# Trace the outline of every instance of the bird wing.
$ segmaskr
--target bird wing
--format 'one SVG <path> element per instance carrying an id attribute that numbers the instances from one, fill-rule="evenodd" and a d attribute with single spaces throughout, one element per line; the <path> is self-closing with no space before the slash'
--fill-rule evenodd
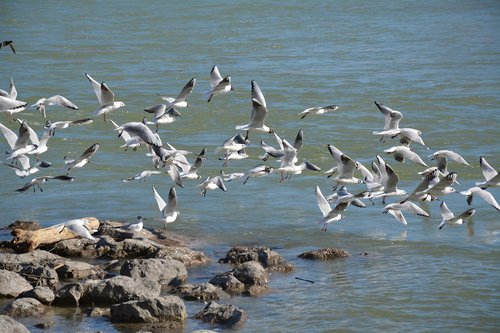
<path id="1" fill-rule="evenodd" d="M 297 150 L 300 150 L 303 146 L 304 144 L 303 131 L 302 129 L 298 132 L 293 145 Z"/>
<path id="2" fill-rule="evenodd" d="M 9 90 L 8 97 L 15 100 L 17 99 L 17 94 L 18 96 L 17 90 L 14 84 L 13 78 L 11 76 L 10 82 L 10 86 Z"/>
<path id="3" fill-rule="evenodd" d="M 4 136 L 8 143 L 11 149 L 14 150 L 15 148 L 16 142 L 18 138 L 18 136 L 11 130 L 2 124 L 0 122 L 0 130 Z"/>
<path id="4" fill-rule="evenodd" d="M 184 101 L 187 97 L 192 91 L 196 83 L 196 78 L 192 78 L 183 88 L 179 94 L 176 99 L 176 101 Z"/>
<path id="5" fill-rule="evenodd" d="M 496 200 L 491 193 L 478 187 L 474 187 L 476 188 L 473 188 L 473 194 L 474 194 L 480 197 L 489 204 L 493 206 L 495 209 L 500 210 L 500 207 Z"/>
<path id="6" fill-rule="evenodd" d="M 402 206 L 404 209 L 412 214 L 422 216 L 429 217 L 429 214 L 424 210 L 420 207 L 414 203 L 410 201 L 405 201 L 402 205 Z"/>
<path id="7" fill-rule="evenodd" d="M 5 111 L 18 109 L 23 108 L 27 105 L 27 102 L 12 99 L 7 97 L 1 96 L 0 97 L 0 111 Z"/>
<path id="8" fill-rule="evenodd" d="M 78 107 L 73 103 L 66 98 L 60 95 L 55 95 L 53 96 L 48 98 L 46 102 L 47 102 L 50 104 L 55 104 L 64 107 L 76 110 L 78 110 Z"/>
<path id="9" fill-rule="evenodd" d="M 444 221 L 449 220 L 453 218 L 454 218 L 454 216 L 453 212 L 451 212 L 444 201 L 440 204 L 440 210 L 442 218 Z"/>
<path id="10" fill-rule="evenodd" d="M 215 64 L 212 69 L 210 75 L 210 81 L 211 87 L 212 89 L 216 87 L 222 80 L 222 76 L 221 76 L 218 68 Z"/>
<path id="11" fill-rule="evenodd" d="M 480 164 L 483 175 L 486 180 L 487 181 L 492 180 L 496 175 L 497 177 L 498 173 L 493 167 L 491 167 L 484 157 L 480 157 Z"/>
<path id="12" fill-rule="evenodd" d="M 405 225 L 407 225 L 407 222 L 403 214 L 400 210 L 395 210 L 391 209 L 391 210 L 386 211 L 393 216 L 400 222 Z"/>
<path id="13" fill-rule="evenodd" d="M 384 193 L 388 193 L 396 191 L 397 185 L 398 181 L 399 183 L 399 178 L 398 174 L 392 169 L 392 167 L 388 164 L 385 165 L 386 169 L 387 177 L 386 181 L 384 185 Z"/>
<path id="14" fill-rule="evenodd" d="M 257 103 L 265 108 L 267 107 L 265 99 L 263 94 L 262 93 L 260 88 L 256 81 L 252 80 L 251 83 L 251 94 L 252 100 L 257 102 Z"/>
<path id="15" fill-rule="evenodd" d="M 169 214 L 177 210 L 177 196 L 175 187 L 171 187 L 169 191 L 168 198 L 168 204 L 167 204 L 165 209 L 164 216 Z"/>
<path id="16" fill-rule="evenodd" d="M 94 79 L 87 73 L 85 75 L 91 84 L 93 88 L 99 103 L 100 104 L 102 105 L 102 99 L 101 84 Z"/>
<path id="17" fill-rule="evenodd" d="M 165 202 L 158 193 L 155 188 L 156 187 L 152 187 L 155 199 L 157 204 L 160 211 L 161 212 L 163 213 L 164 210 L 167 205 Z"/>
<path id="18" fill-rule="evenodd" d="M 323 215 L 323 217 L 325 217 L 329 214 L 332 209 L 328 202 L 323 195 L 318 185 L 315 188 L 315 193 L 317 201 L 319 208 Z"/>
<path id="19" fill-rule="evenodd" d="M 113 105 L 114 103 L 114 94 L 109 88 L 106 83 L 103 82 L 101 85 L 101 106 Z"/>

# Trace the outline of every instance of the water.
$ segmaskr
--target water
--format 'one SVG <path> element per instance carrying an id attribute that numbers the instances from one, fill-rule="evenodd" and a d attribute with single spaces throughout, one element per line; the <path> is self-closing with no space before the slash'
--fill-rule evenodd
<path id="1" fill-rule="evenodd" d="M 413 147 L 430 165 L 429 154 L 442 148 L 456 151 L 474 166 L 449 165 L 459 175 L 460 191 L 483 179 L 477 160 L 484 155 L 490 164 L 500 169 L 498 115 L 500 88 L 500 7 L 496 1 L 391 2 L 293 1 L 272 4 L 262 1 L 225 1 L 170 3 L 159 1 L 85 2 L 76 3 L 18 1 L 5 3 L 0 11 L 2 40 L 13 39 L 19 54 L 13 55 L 8 48 L 0 50 L 0 83 L 5 90 L 12 75 L 21 99 L 33 104 L 38 98 L 61 94 L 79 105 L 80 111 L 49 107 L 48 118 L 54 121 L 89 117 L 97 107 L 93 90 L 83 74 L 87 72 L 99 81 L 104 81 L 127 106 L 109 117 L 119 123 L 142 120 L 144 107 L 162 102 L 155 94 L 176 95 L 193 76 L 199 80 L 189 100 L 191 105 L 175 123 L 160 128 L 161 138 L 179 148 L 198 152 L 207 145 L 209 153 L 201 175 L 215 175 L 223 167 L 213 150 L 236 132 L 233 126 L 246 123 L 250 115 L 250 80 L 256 80 L 265 95 L 270 112 L 267 122 L 279 135 L 292 141 L 299 129 L 304 129 L 306 145 L 299 155 L 326 170 L 333 165 L 325 145 L 331 143 L 366 165 L 397 141 L 380 142 L 370 133 L 383 127 L 383 117 L 372 102 L 378 100 L 405 113 L 401 125 L 420 129 L 430 152 L 418 146 Z M 315 184 L 328 194 L 331 182 L 321 175 L 306 173 L 280 184 L 278 175 L 250 181 L 244 186 L 238 182 L 227 183 L 228 192 L 212 191 L 203 199 L 194 182 L 186 182 L 186 188 L 178 191 L 181 214 L 170 230 L 190 236 L 215 262 L 211 265 L 190 270 L 190 282 L 200 282 L 230 268 L 215 263 L 232 245 L 246 244 L 273 246 L 297 267 L 295 273 L 271 275 L 271 292 L 258 298 L 235 297 L 229 301 L 249 313 L 241 332 L 336 331 L 495 331 L 500 314 L 499 253 L 499 213 L 479 199 L 474 205 L 478 211 L 467 226 L 448 226 L 439 232 L 439 201 L 423 205 L 431 213 L 430 219 L 407 215 L 407 228 L 383 213 L 381 204 L 363 209 L 349 208 L 345 219 L 324 233 L 313 223 L 320 215 L 314 195 Z M 98 119 L 91 125 L 58 130 L 43 158 L 54 163 L 51 168 L 38 174 L 56 174 L 62 170 L 64 156 L 77 156 L 96 141 L 102 145 L 90 164 L 72 173 L 76 181 L 70 184 L 54 181 L 44 184 L 44 193 L 15 193 L 27 180 L 17 179 L 9 168 L 0 168 L 0 227 L 19 219 L 35 220 L 45 226 L 83 216 L 134 222 L 137 215 L 146 216 L 150 225 L 162 225 L 151 191 L 152 184 L 165 196 L 171 181 L 159 175 L 142 183 L 122 183 L 120 179 L 152 167 L 143 150 L 123 152 L 111 124 Z M 89 319 L 76 312 L 55 311 L 53 332 L 96 330 L 125 333 L 135 329 L 113 326 L 104 320 Z M 209 86 L 209 70 L 217 63 L 222 75 L 231 75 L 236 91 L 207 103 L 202 99 Z M 295 258 L 300 252 L 324 247 L 340 247 L 353 253 L 352 258 L 334 262 L 310 262 Z M 250 160 L 232 161 L 225 172 L 245 171 L 258 163 L 260 139 L 275 144 L 271 135 L 251 134 Z M 401 177 L 400 187 L 410 191 L 418 184 L 417 166 L 388 159 Z M 308 106 L 340 104 L 342 113 L 300 120 L 296 114 Z M 468 208 L 463 196 L 456 194 L 445 197 L 448 207 L 457 214 Z M 40 134 L 44 119 L 32 108 L 21 114 Z M 190 319 L 183 331 L 211 327 Z M 188 313 L 193 316 L 203 305 L 187 301 Z M 16 126 L 4 115 L 0 122 L 16 131 Z M 314 285 L 295 280 L 296 276 L 314 280 Z M 0 139 L 0 149 L 8 149 L 5 140 Z M 32 318 L 24 321 L 34 331 Z M 500 200 L 499 189 L 490 190 Z M 363 187 L 349 187 L 354 193 Z"/>

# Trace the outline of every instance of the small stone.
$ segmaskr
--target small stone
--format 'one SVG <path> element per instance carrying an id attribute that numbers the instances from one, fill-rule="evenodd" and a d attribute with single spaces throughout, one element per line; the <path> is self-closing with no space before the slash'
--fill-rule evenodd
<path id="1" fill-rule="evenodd" d="M 205 322 L 213 324 L 217 324 L 226 326 L 233 329 L 241 327 L 244 322 L 247 318 L 246 312 L 242 310 L 231 304 L 225 305 L 220 305 L 215 302 L 211 302 L 206 305 L 204 309 L 197 313 L 194 317 L 196 319 L 200 319 Z"/>
<path id="2" fill-rule="evenodd" d="M 230 298 L 229 294 L 228 294 L 221 288 L 210 283 L 205 282 L 197 285 L 188 284 L 180 286 L 172 290 L 171 292 L 186 300 L 203 301 L 215 300 L 226 299 Z"/>
<path id="3" fill-rule="evenodd" d="M 86 313 L 87 313 L 87 316 L 92 317 L 101 317 L 105 316 L 106 317 L 110 317 L 110 308 L 96 307 L 92 307 L 94 308 L 89 308 Z"/>
<path id="4" fill-rule="evenodd" d="M 346 258 L 351 256 L 349 252 L 346 251 L 341 249 L 329 248 L 323 248 L 325 249 L 320 249 L 312 251 L 305 252 L 299 255 L 298 257 L 305 259 L 320 260 L 331 260 L 339 258 Z"/>
<path id="5" fill-rule="evenodd" d="M 245 287 L 244 283 L 240 281 L 230 272 L 224 272 L 226 273 L 219 274 L 213 277 L 209 282 L 210 283 L 221 288 L 226 292 L 230 294 L 239 294 L 245 291 Z"/>
<path id="6" fill-rule="evenodd" d="M 46 322 L 42 322 L 34 325 L 36 327 L 42 329 L 48 329 L 54 325 L 56 323 L 53 321 L 44 321 Z"/>

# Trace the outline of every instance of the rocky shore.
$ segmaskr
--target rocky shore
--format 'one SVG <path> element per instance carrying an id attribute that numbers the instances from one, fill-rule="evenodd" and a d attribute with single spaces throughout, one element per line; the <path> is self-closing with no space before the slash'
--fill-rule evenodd
<path id="1" fill-rule="evenodd" d="M 180 236 L 169 233 L 167 238 L 157 230 L 142 230 L 138 232 L 129 232 L 118 222 L 100 221 L 99 230 L 93 235 L 98 241 L 79 238 L 65 239 L 53 244 L 44 244 L 29 252 L 24 252 L 11 241 L 2 243 L 0 257 L 0 298 L 11 299 L 0 311 L 0 332 L 30 332 L 23 324 L 23 317 L 41 318 L 36 327 L 49 328 L 55 323 L 43 320 L 43 315 L 52 307 L 79 307 L 89 316 L 103 316 L 112 323 L 132 325 L 136 331 L 160 332 L 170 329 L 180 329 L 185 326 L 187 320 L 198 320 L 206 323 L 209 329 L 231 328 L 236 329 L 243 326 L 248 316 L 246 312 L 230 303 L 233 295 L 256 296 L 269 292 L 269 272 L 291 272 L 295 268 L 280 255 L 269 248 L 240 246 L 229 249 L 225 257 L 219 259 L 219 263 L 230 264 L 233 269 L 218 273 L 206 282 L 195 284 L 188 284 L 188 267 L 208 264 L 211 260 L 206 254 L 189 248 Z M 324 249 L 314 253 L 303 254 L 304 258 L 325 260 L 349 255 L 339 250 Z M 190 319 L 185 307 L 190 302 L 204 302 L 205 307 Z M 23 222 L 12 226 L 16 230 L 38 230 L 35 223 Z"/>

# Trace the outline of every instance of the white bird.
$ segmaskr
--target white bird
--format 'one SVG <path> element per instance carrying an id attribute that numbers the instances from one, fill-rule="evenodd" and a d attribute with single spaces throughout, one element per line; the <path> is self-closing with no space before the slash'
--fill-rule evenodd
<path id="1" fill-rule="evenodd" d="M 61 228 L 60 233 L 65 228 L 69 230 L 75 234 L 83 238 L 85 238 L 93 241 L 97 241 L 97 238 L 93 237 L 90 232 L 90 231 L 87 226 L 88 220 L 86 219 L 74 219 L 66 222 L 62 225 L 62 230 Z M 53 226 L 56 227 L 58 226 Z"/>
<path id="2" fill-rule="evenodd" d="M 211 90 L 206 93 L 207 102 L 210 102 L 213 97 L 218 95 L 223 94 L 230 92 L 233 88 L 231 84 L 231 77 L 226 75 L 223 79 L 216 64 L 212 69 L 210 74 L 210 78 Z"/>
<path id="3" fill-rule="evenodd" d="M 332 112 L 337 110 L 341 107 L 340 106 L 334 104 L 320 107 L 314 107 L 308 108 L 299 113 L 298 115 L 301 116 L 301 119 L 305 118 L 308 114 L 315 115 L 322 115 L 328 112 Z"/>
<path id="4" fill-rule="evenodd" d="M 94 114 L 98 116 L 102 114 L 105 122 L 106 120 L 106 115 L 110 112 L 126 105 L 123 102 L 114 100 L 114 94 L 104 82 L 100 84 L 95 80 L 87 73 L 85 75 L 91 84 L 93 88 L 99 103 L 99 107 Z"/>
<path id="5" fill-rule="evenodd" d="M 93 122 L 93 118 L 83 118 L 85 119 L 81 119 L 69 121 L 58 121 L 52 122 L 48 119 L 44 127 L 45 129 L 49 130 L 50 135 L 54 136 L 55 134 L 56 129 L 65 129 L 69 127 L 71 125 L 84 125 L 89 124 Z"/>
<path id="6" fill-rule="evenodd" d="M 219 157 L 219 160 L 224 161 L 223 165 L 225 168 L 228 164 L 230 159 L 231 160 L 240 160 L 248 158 L 250 156 L 244 151 L 246 150 L 242 149 L 241 150 L 230 152 L 226 152 L 223 157 Z"/>
<path id="7" fill-rule="evenodd" d="M 357 184 L 363 183 L 363 180 L 354 177 L 354 171 L 359 169 L 359 163 L 355 161 L 334 146 L 328 143 L 327 147 L 331 155 L 334 159 L 336 163 L 336 168 L 335 167 L 331 170 L 336 169 L 337 173 L 337 175 L 334 179 L 336 183 L 334 190 L 340 185 Z"/>
<path id="8" fill-rule="evenodd" d="M 266 125 L 264 123 L 268 115 L 268 111 L 265 99 L 256 81 L 251 81 L 252 110 L 250 122 L 248 124 L 235 126 L 235 129 L 240 130 L 252 131 L 256 132 L 267 133 L 273 133 L 274 131 Z"/>
<path id="9" fill-rule="evenodd" d="M 319 167 L 307 161 L 297 164 L 295 162 L 297 159 L 297 149 L 285 140 L 283 140 L 284 151 L 284 155 L 281 159 L 281 163 L 279 168 L 277 169 L 281 174 L 280 182 L 281 182 L 288 178 L 293 174 L 301 174 L 303 170 L 320 171 L 322 170 Z"/>
<path id="10" fill-rule="evenodd" d="M 126 228 L 126 229 L 134 232 L 138 232 L 142 230 L 144 225 L 144 218 L 141 216 L 139 216 L 137 217 L 138 221 L 137 223 L 128 225 Z"/>
<path id="11" fill-rule="evenodd" d="M 235 179 L 239 179 L 245 176 L 245 173 L 243 173 L 239 172 L 226 174 L 222 169 L 220 172 L 220 176 L 222 177 L 224 181 L 228 182 L 233 180 Z"/>
<path id="12" fill-rule="evenodd" d="M 27 102 L 21 101 L 14 99 L 8 97 L 0 96 L 0 112 L 9 113 L 13 118 L 13 114 L 19 112 L 24 111 L 28 103 Z"/>
<path id="13" fill-rule="evenodd" d="M 448 162 L 448 158 L 453 160 L 458 163 L 463 165 L 470 166 L 470 164 L 460 155 L 459 154 L 449 150 L 439 150 L 429 156 L 432 160 L 436 160 L 438 169 L 444 174 L 448 174 L 447 168 Z"/>
<path id="14" fill-rule="evenodd" d="M 269 157 L 271 157 L 278 159 L 282 158 L 285 154 L 284 148 L 283 139 L 280 138 L 276 132 L 273 133 L 278 144 L 278 148 L 275 148 L 267 144 L 263 141 L 261 141 L 261 146 L 266 153 L 258 157 L 266 162 Z M 303 147 L 304 143 L 304 134 L 302 128 L 297 134 L 294 142 L 293 147 L 298 151 Z M 295 157 L 292 163 L 297 163 L 299 158 Z"/>
<path id="15" fill-rule="evenodd" d="M 78 108 L 74 103 L 70 101 L 66 98 L 60 95 L 54 95 L 54 96 L 46 98 L 42 98 L 38 100 L 35 104 L 32 105 L 32 107 L 36 107 L 36 110 L 40 112 L 45 119 L 46 117 L 46 107 L 48 106 L 57 105 L 63 107 L 70 108 L 68 109 L 78 110 Z"/>
<path id="16" fill-rule="evenodd" d="M 405 146 L 409 146 L 411 142 L 414 142 L 419 144 L 423 146 L 427 149 L 429 150 L 430 149 L 424 142 L 421 136 L 422 132 L 419 130 L 411 128 L 400 128 L 400 134 L 399 132 L 400 139 L 400 143 Z"/>
<path id="17" fill-rule="evenodd" d="M 148 177 L 149 177 L 155 174 L 160 174 L 163 172 L 156 170 L 145 170 L 131 177 L 127 178 L 122 178 L 122 181 L 125 182 L 130 182 L 134 180 L 138 180 L 139 184 L 142 180 L 143 181 L 145 182 L 145 178 Z"/>
<path id="18" fill-rule="evenodd" d="M 315 222 L 318 224 L 323 223 L 322 231 L 327 231 L 327 228 L 330 223 L 341 220 L 343 217 L 342 212 L 346 209 L 350 202 L 341 202 L 336 205 L 333 209 L 323 195 L 318 185 L 315 188 L 315 193 L 318 205 L 323 217 Z"/>
<path id="19" fill-rule="evenodd" d="M 440 210 L 442 218 L 442 220 L 438 227 L 440 231 L 445 225 L 446 224 L 462 224 L 466 221 L 465 219 L 469 218 L 475 214 L 475 209 L 473 208 L 467 210 L 455 217 L 454 213 L 450 211 L 445 202 L 443 201 L 440 205 Z"/>
<path id="20" fill-rule="evenodd" d="M 467 190 L 459 192 L 461 193 L 459 194 L 465 195 L 468 204 L 471 205 L 472 202 L 474 197 L 479 197 L 496 209 L 500 211 L 500 206 L 495 199 L 491 193 L 478 187 L 472 187 Z"/>
<path id="21" fill-rule="evenodd" d="M 21 123 L 17 134 L 2 124 L 0 122 L 0 130 L 4 136 L 11 150 L 7 159 L 17 159 L 17 157 L 26 154 L 31 151 L 32 151 L 38 147 L 39 143 L 38 137 L 32 128 L 24 121 L 17 119 L 17 121 Z M 31 141 L 31 144 L 28 143 Z"/>
<path id="22" fill-rule="evenodd" d="M 353 205 L 360 208 L 365 208 L 366 204 L 359 199 L 368 197 L 368 191 L 363 191 L 355 195 L 354 195 L 347 191 L 347 188 L 343 185 L 338 191 L 326 197 L 326 200 L 334 206 L 342 202 L 349 202 Z"/>
<path id="23" fill-rule="evenodd" d="M 175 222 L 180 212 L 177 210 L 177 196 L 176 191 L 174 186 L 170 188 L 167 201 L 167 204 L 158 193 L 154 187 L 152 187 L 155 199 L 159 209 L 162 214 L 163 218 L 165 218 L 165 229 L 167 224 Z"/>
<path id="24" fill-rule="evenodd" d="M 395 160 L 399 162 L 404 163 L 406 159 L 407 160 L 423 166 L 428 167 L 428 165 L 421 159 L 419 155 L 406 146 L 395 146 L 388 149 L 383 150 L 387 154 L 392 154 Z"/>
<path id="25" fill-rule="evenodd" d="M 48 148 L 47 144 L 52 135 L 51 135 L 49 130 L 45 129 L 43 134 L 41 138 L 39 139 L 35 149 L 33 149 L 27 152 L 29 154 L 34 154 L 37 160 L 39 160 L 39 156 L 43 153 L 45 153 L 48 149 Z"/>
<path id="26" fill-rule="evenodd" d="M 221 176 L 216 176 L 214 177 L 208 177 L 205 181 L 198 185 L 198 186 L 201 190 L 201 194 L 206 197 L 206 191 L 211 190 L 220 189 L 226 193 L 227 189 Z"/>
<path id="27" fill-rule="evenodd" d="M 12 99 L 12 100 L 16 100 L 17 98 L 17 90 L 14 84 L 13 79 L 11 76 L 9 90 L 8 92 L 3 90 L 4 89 L 0 89 L 0 96 L 6 97 Z"/>
<path id="28" fill-rule="evenodd" d="M 51 179 L 54 179 L 64 181 L 70 181 L 70 182 L 74 181 L 74 178 L 66 175 L 61 175 L 59 176 L 43 176 L 34 178 L 27 183 L 22 187 L 18 189 L 14 190 L 17 192 L 24 192 L 28 190 L 29 188 L 33 187 L 33 192 L 37 191 L 36 190 L 36 186 L 42 193 L 43 191 L 40 185 Z"/>
<path id="29" fill-rule="evenodd" d="M 267 175 L 273 172 L 274 168 L 264 165 L 258 165 L 245 172 L 243 177 L 241 178 L 244 178 L 243 183 L 244 184 L 246 184 L 249 179 L 249 178 L 253 178 L 262 177 Z"/>
<path id="30" fill-rule="evenodd" d="M 403 202 L 399 203 L 393 203 L 385 206 L 383 213 L 388 213 L 392 215 L 400 222 L 405 225 L 407 225 L 407 222 L 403 214 L 403 210 L 412 214 L 426 217 L 430 217 L 428 213 L 413 202 L 407 200 Z"/>
<path id="31" fill-rule="evenodd" d="M 391 136 L 397 136 L 400 132 L 399 127 L 399 123 L 403 116 L 401 112 L 394 110 L 388 107 L 381 103 L 375 102 L 376 105 L 380 111 L 384 116 L 384 130 L 378 132 L 374 131 L 373 133 L 374 135 Z"/>
<path id="32" fill-rule="evenodd" d="M 250 142 L 247 137 L 243 137 L 241 134 L 237 134 L 225 140 L 222 145 L 218 146 L 215 151 L 218 153 L 222 152 L 227 153 L 236 152 L 240 150 L 245 148 Z"/>
<path id="33" fill-rule="evenodd" d="M 161 147 L 162 145 L 161 138 L 160 140 L 159 136 L 152 132 L 150 128 L 145 125 L 146 120 L 144 117 L 143 122 L 130 122 L 123 124 L 114 130 L 119 132 L 119 137 L 123 135 L 123 132 L 126 132 L 132 137 L 136 136 L 146 143 L 153 146 Z"/>
<path id="34" fill-rule="evenodd" d="M 192 78 L 182 89 L 176 98 L 170 97 L 160 96 L 163 100 L 169 103 L 169 108 L 173 107 L 174 108 L 185 108 L 189 106 L 186 100 L 188 96 L 192 91 L 196 83 L 196 78 Z"/>
<path id="35" fill-rule="evenodd" d="M 37 173 L 39 170 L 39 168 L 46 168 L 52 165 L 50 162 L 42 161 L 37 162 L 34 166 L 30 165 L 29 157 L 25 155 L 20 155 L 22 156 L 18 156 L 17 161 L 20 162 L 21 166 L 14 164 L 10 163 L 10 164 L 2 162 L 7 166 L 15 171 L 15 174 L 21 178 L 25 178 L 27 176 Z"/>
<path id="36" fill-rule="evenodd" d="M 476 185 L 482 188 L 482 189 L 486 189 L 488 187 L 500 187 L 500 177 L 497 170 L 496 170 L 488 163 L 484 157 L 480 157 L 480 165 L 485 181 L 483 182 L 476 182 Z"/>
<path id="37" fill-rule="evenodd" d="M 458 175 L 454 172 L 450 172 L 445 176 L 438 181 L 431 181 L 431 186 L 423 193 L 429 195 L 433 198 L 434 197 L 441 196 L 456 192 L 456 191 L 452 186 L 456 181 Z M 432 178 L 432 176 L 429 177 Z"/>
<path id="38" fill-rule="evenodd" d="M 422 175 L 422 180 L 417 186 L 403 201 L 410 200 L 414 200 L 431 201 L 435 199 L 432 195 L 428 193 L 429 189 L 436 185 L 440 180 L 438 175 L 439 171 L 438 172 L 437 168 L 424 173 L 418 173 Z M 443 182 L 440 186 L 441 187 L 443 186 Z"/>
<path id="39" fill-rule="evenodd" d="M 120 135 L 119 136 L 126 142 L 121 146 L 119 147 L 124 148 L 125 148 L 124 151 L 128 150 L 128 148 L 132 148 L 135 152 L 137 149 L 144 141 L 137 136 L 132 136 L 126 131 L 122 131 Z M 117 124 L 112 120 L 110 120 L 113 125 L 116 131 L 120 126 Z"/>
<path id="40" fill-rule="evenodd" d="M 382 202 L 385 206 L 385 201 L 386 197 L 395 196 L 402 196 L 407 194 L 406 190 L 397 189 L 397 185 L 399 181 L 399 175 L 394 171 L 390 165 L 386 163 L 385 166 L 385 170 L 386 174 L 383 177 L 383 190 L 381 191 L 371 193 L 369 197 L 371 199 L 382 197 L 383 198 Z"/>
<path id="41" fill-rule="evenodd" d="M 198 156 L 195 161 L 192 165 L 187 162 L 183 163 L 180 164 L 181 169 L 180 176 L 181 179 L 198 179 L 202 177 L 198 174 L 198 172 L 201 167 L 203 163 L 203 157 Z M 185 161 L 185 156 L 184 159 Z"/>
<path id="42" fill-rule="evenodd" d="M 154 114 L 152 121 L 148 121 L 147 124 L 154 124 L 156 127 L 156 132 L 158 132 L 159 126 L 161 124 L 169 124 L 174 122 L 177 118 L 182 114 L 173 107 L 169 107 L 164 104 L 160 104 L 155 106 L 149 107 L 144 109 L 145 112 L 152 113 Z"/>
<path id="43" fill-rule="evenodd" d="M 65 167 L 67 171 L 66 175 L 69 175 L 70 171 L 74 168 L 80 168 L 86 165 L 89 161 L 92 156 L 96 153 L 99 148 L 100 144 L 96 143 L 87 148 L 77 159 L 69 159 L 65 157 Z"/>

